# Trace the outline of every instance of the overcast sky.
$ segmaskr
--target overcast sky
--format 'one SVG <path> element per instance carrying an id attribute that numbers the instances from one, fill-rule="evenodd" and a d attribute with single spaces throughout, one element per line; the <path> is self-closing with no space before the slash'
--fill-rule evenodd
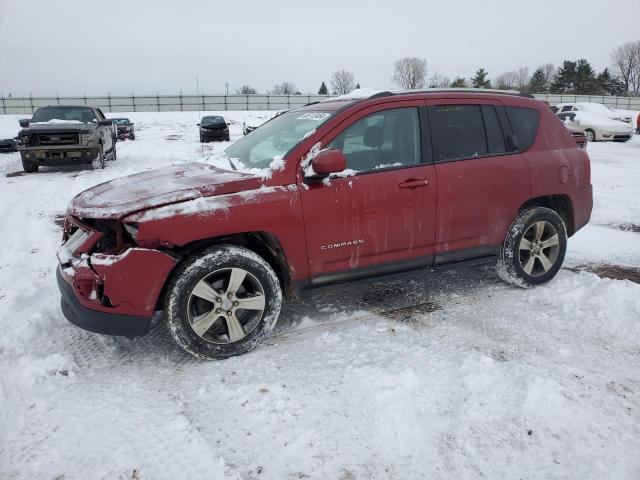
<path id="1" fill-rule="evenodd" d="M 405 56 L 426 57 L 430 76 L 434 71 L 451 78 L 461 76 L 470 77 L 479 66 L 488 69 L 491 78 L 514 68 L 586 57 L 598 71 L 609 65 L 611 51 L 622 43 L 640 39 L 640 0 L 620 0 L 608 4 L 598 0 L 565 1 L 469 0 L 430 2 L 423 0 L 352 1 L 254 0 L 155 1 L 0 0 L 0 94 L 73 95 L 130 94 L 195 92 L 197 74 L 201 93 L 222 93 L 228 81 L 230 93 L 246 82 L 262 93 L 283 80 L 292 80 L 303 93 L 316 92 L 323 79 L 329 84 L 331 73 L 339 69 L 351 70 L 362 87 L 390 88 L 394 61 Z"/>

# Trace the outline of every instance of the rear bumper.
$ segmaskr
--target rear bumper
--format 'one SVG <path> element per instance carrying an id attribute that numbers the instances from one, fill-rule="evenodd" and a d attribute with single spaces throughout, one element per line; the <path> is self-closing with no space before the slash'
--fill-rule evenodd
<path id="1" fill-rule="evenodd" d="M 61 294 L 61 305 L 62 311 L 67 320 L 73 324 L 79 327 L 89 331 L 102 334 L 124 336 L 140 336 L 148 333 L 151 320 L 151 317 L 144 317 L 129 315 L 109 313 L 93 310 L 86 307 L 80 303 L 75 294 L 72 286 L 64 278 L 59 266 L 56 273 L 58 286 Z"/>
<path id="2" fill-rule="evenodd" d="M 574 227 L 573 232 L 575 233 L 589 222 L 592 211 L 593 204 L 592 187 L 593 186 L 589 185 L 588 186 L 577 190 L 571 195 L 574 213 Z"/>

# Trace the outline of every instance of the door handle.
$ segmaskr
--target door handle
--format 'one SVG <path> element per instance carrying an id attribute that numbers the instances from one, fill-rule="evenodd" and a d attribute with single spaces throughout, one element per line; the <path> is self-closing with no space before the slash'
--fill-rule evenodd
<path id="1" fill-rule="evenodd" d="M 399 188 L 405 188 L 414 189 L 419 187 L 423 187 L 428 185 L 428 180 L 426 179 L 411 179 L 398 184 Z"/>

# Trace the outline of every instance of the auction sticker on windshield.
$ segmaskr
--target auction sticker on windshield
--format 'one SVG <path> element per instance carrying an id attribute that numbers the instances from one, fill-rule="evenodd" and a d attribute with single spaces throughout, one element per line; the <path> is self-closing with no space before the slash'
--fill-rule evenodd
<path id="1" fill-rule="evenodd" d="M 299 120 L 307 120 L 322 121 L 328 118 L 331 114 L 326 112 L 307 112 L 296 118 Z"/>

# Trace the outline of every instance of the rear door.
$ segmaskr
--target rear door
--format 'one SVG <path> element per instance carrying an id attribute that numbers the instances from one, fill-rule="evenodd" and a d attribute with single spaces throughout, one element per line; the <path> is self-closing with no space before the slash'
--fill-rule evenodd
<path id="1" fill-rule="evenodd" d="M 430 158 L 428 139 L 421 130 L 421 122 L 428 121 L 426 109 L 410 102 L 394 102 L 394 106 L 376 106 L 357 113 L 339 126 L 322 141 L 322 147 L 340 149 L 347 157 L 347 171 L 324 182 L 301 186 L 305 223 L 309 268 L 312 283 L 335 280 L 341 274 L 359 276 L 411 268 L 432 263 L 435 237 L 435 219 L 436 183 L 435 170 Z"/>
<path id="2" fill-rule="evenodd" d="M 530 176 L 528 167 L 522 156 L 516 152 L 508 152 L 505 130 L 511 131 L 505 111 L 498 102 L 474 100 L 472 104 L 469 100 L 441 100 L 430 104 L 429 108 L 434 145 L 434 161 L 438 179 L 437 202 L 436 263 L 443 263 L 492 254 L 501 243 L 520 206 L 530 198 Z"/>

